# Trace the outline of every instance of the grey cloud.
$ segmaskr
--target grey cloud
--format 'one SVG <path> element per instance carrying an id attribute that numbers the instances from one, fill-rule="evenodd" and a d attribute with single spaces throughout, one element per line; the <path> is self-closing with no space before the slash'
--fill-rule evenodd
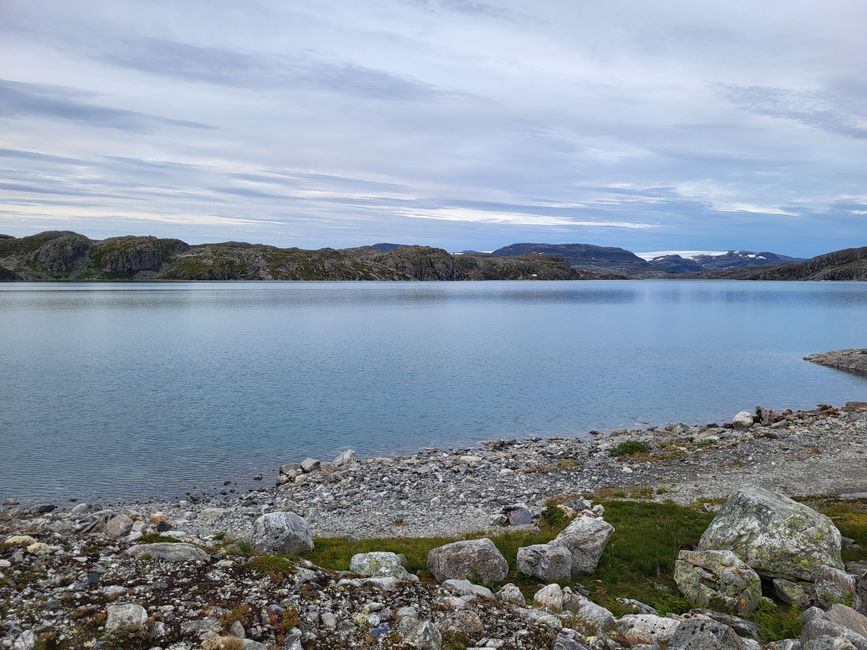
<path id="1" fill-rule="evenodd" d="M 96 57 L 108 64 L 190 81 L 237 87 L 293 90 L 299 88 L 323 90 L 385 101 L 414 101 L 431 99 L 440 94 L 436 88 L 417 80 L 346 62 L 324 60 L 312 52 L 278 56 L 252 51 L 243 52 L 219 47 L 205 47 L 161 39 L 138 39 L 119 42 L 107 52 Z"/>
<path id="2" fill-rule="evenodd" d="M 83 102 L 75 99 L 80 93 L 50 85 L 26 83 L 0 79 L 0 116 L 13 117 L 22 116 L 35 116 L 89 124 L 93 126 L 117 129 L 124 131 L 139 133 L 149 133 L 161 126 L 172 126 L 197 129 L 209 129 L 213 127 L 202 123 L 175 119 Z"/>
<path id="3" fill-rule="evenodd" d="M 800 91 L 784 88 L 760 86 L 724 86 L 726 94 L 731 102 L 743 110 L 759 115 L 790 120 L 804 125 L 847 137 L 861 139 L 867 138 L 867 127 L 861 125 L 861 117 L 840 110 L 833 106 L 829 97 L 816 91 Z"/>

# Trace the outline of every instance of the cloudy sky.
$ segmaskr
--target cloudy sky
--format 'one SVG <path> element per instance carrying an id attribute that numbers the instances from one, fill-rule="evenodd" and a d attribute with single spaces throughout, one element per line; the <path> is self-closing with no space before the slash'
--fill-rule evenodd
<path id="1" fill-rule="evenodd" d="M 191 242 L 233 239 L 309 247 L 356 245 L 381 241 L 426 243 L 454 250 L 487 250 L 516 241 L 587 242 L 643 250 L 751 248 L 805 256 L 867 242 L 867 4 L 861 0 L 696 1 L 460 0 L 126 1 L 0 0 L 0 232 L 21 236 L 49 229 L 72 229 L 96 238 L 129 233 L 179 237 Z"/>

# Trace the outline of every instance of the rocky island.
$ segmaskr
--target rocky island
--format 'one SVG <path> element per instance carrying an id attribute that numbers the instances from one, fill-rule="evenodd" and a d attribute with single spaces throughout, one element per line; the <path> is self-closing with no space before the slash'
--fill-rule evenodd
<path id="1" fill-rule="evenodd" d="M 225 490 L 180 501 L 77 505 L 59 510 L 52 505 L 6 503 L 0 514 L 0 646 L 20 650 L 40 648 L 302 649 L 363 648 L 538 648 L 564 650 L 635 648 L 777 650 L 867 647 L 867 402 L 803 411 L 744 410 L 727 423 L 624 429 L 577 438 L 488 441 L 479 447 L 446 451 L 429 448 L 408 456 L 359 458 L 349 449 L 328 463 L 313 458 L 279 467 L 273 487 L 239 495 Z"/>
<path id="2" fill-rule="evenodd" d="M 847 349 L 806 356 L 804 360 L 838 369 L 856 373 L 867 374 L 867 349 L 854 349 Z"/>

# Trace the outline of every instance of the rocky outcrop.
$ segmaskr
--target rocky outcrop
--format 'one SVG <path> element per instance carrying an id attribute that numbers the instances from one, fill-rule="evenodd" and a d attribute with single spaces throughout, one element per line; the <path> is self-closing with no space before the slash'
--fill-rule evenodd
<path id="1" fill-rule="evenodd" d="M 701 537 L 699 544 L 701 550 L 731 550 L 743 561 L 764 577 L 811 581 L 815 572 L 825 565 L 842 569 L 840 533 L 829 518 L 783 495 L 759 488 L 745 488 L 732 494 Z"/>
<path id="2" fill-rule="evenodd" d="M 458 541 L 432 549 L 428 554 L 427 565 L 429 570 L 436 580 L 440 582 L 450 579 L 471 579 L 482 582 L 491 583 L 501 582 L 505 579 L 508 572 L 508 564 L 506 560 L 490 539 L 485 538 L 474 540 Z"/>
<path id="3" fill-rule="evenodd" d="M 151 237 L 127 236 L 95 241 L 73 232 L 54 231 L 23 238 L 0 237 L 0 280 L 88 280 L 141 279 L 206 280 L 490 280 L 560 280 L 591 279 L 597 276 L 573 268 L 562 258 L 533 255 L 509 257 L 479 253 L 454 255 L 442 249 L 420 246 L 403 246 L 382 250 L 372 247 L 308 250 L 235 242 L 214 243 L 191 246 L 179 240 Z"/>
<path id="4" fill-rule="evenodd" d="M 855 348 L 815 354 L 804 357 L 806 360 L 817 364 L 861 374 L 867 374 L 867 348 Z"/>
<path id="5" fill-rule="evenodd" d="M 762 595 L 760 578 L 750 567 L 745 564 L 731 551 L 692 551 L 684 550 L 679 553 L 675 566 L 674 579 L 680 590 L 692 604 L 705 607 L 714 602 L 720 602 L 727 608 L 743 616 L 751 614 L 759 604 Z"/>
<path id="6" fill-rule="evenodd" d="M 740 269 L 720 274 L 716 277 L 735 279 L 770 280 L 867 280 L 867 247 L 838 250 L 806 260 L 767 267 Z"/>

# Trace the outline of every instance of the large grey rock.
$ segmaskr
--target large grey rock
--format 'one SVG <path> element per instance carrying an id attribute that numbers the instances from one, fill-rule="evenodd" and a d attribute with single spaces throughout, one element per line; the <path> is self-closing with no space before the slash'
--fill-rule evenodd
<path id="1" fill-rule="evenodd" d="M 548 582 L 566 581 L 571 577 L 572 567 L 572 555 L 567 547 L 549 543 L 528 546 L 519 548 L 517 555 L 517 570 L 526 575 Z"/>
<path id="2" fill-rule="evenodd" d="M 103 530 L 106 535 L 113 538 L 120 538 L 125 536 L 131 532 L 134 523 L 132 519 L 125 515 L 121 514 L 113 517 L 106 522 Z"/>
<path id="3" fill-rule="evenodd" d="M 669 650 L 741 650 L 745 649 L 744 643 L 730 627 L 709 618 L 695 618 L 682 621 L 679 625 L 665 647 Z"/>
<path id="4" fill-rule="evenodd" d="M 595 631 L 608 632 L 616 627 L 615 618 L 611 612 L 580 594 L 574 592 L 567 586 L 563 591 L 563 610 L 571 612 L 578 621 Z"/>
<path id="5" fill-rule="evenodd" d="M 701 537 L 699 550 L 730 550 L 762 576 L 810 580 L 819 568 L 826 565 L 842 569 L 841 548 L 841 535 L 830 519 L 805 505 L 796 502 L 786 496 L 759 488 L 752 487 L 740 490 L 732 494 Z"/>
<path id="6" fill-rule="evenodd" d="M 314 546 L 311 534 L 305 520 L 293 512 L 273 512 L 260 516 L 254 523 L 251 538 L 251 545 L 254 551 L 261 553 L 274 554 L 297 555 L 313 550 Z"/>
<path id="7" fill-rule="evenodd" d="M 500 590 L 496 592 L 496 596 L 497 600 L 525 606 L 526 602 L 524 596 L 518 587 L 512 583 L 506 583 Z"/>
<path id="8" fill-rule="evenodd" d="M 739 637 L 761 641 L 761 634 L 758 625 L 746 619 L 713 610 L 703 609 L 692 609 L 686 616 L 699 616 L 713 619 L 732 628 Z"/>
<path id="9" fill-rule="evenodd" d="M 856 577 L 836 568 L 825 566 L 816 571 L 813 578 L 814 584 L 812 590 L 815 601 L 821 608 L 826 609 L 837 603 L 845 604 L 854 602 Z"/>
<path id="10" fill-rule="evenodd" d="M 866 638 L 867 638 L 867 616 L 864 615 L 850 607 L 840 604 L 833 604 L 825 615 L 828 620 L 844 627 Z"/>
<path id="11" fill-rule="evenodd" d="M 447 579 L 442 584 L 443 587 L 461 596 L 468 596 L 473 598 L 478 597 L 493 600 L 495 597 L 492 591 L 486 587 L 474 584 L 468 580 L 464 579 Z"/>
<path id="12" fill-rule="evenodd" d="M 533 601 L 539 606 L 548 611 L 559 612 L 563 610 L 563 591 L 559 584 L 553 583 L 540 588 L 534 595 Z"/>
<path id="13" fill-rule="evenodd" d="M 480 617 L 476 612 L 468 609 L 454 611 L 448 615 L 438 623 L 437 627 L 441 634 L 453 643 L 457 641 L 464 644 L 468 644 L 472 641 L 477 640 L 481 637 L 484 631 L 484 627 Z"/>
<path id="14" fill-rule="evenodd" d="M 403 580 L 418 579 L 405 569 L 406 558 L 401 554 L 379 551 L 352 555 L 349 570 L 355 573 L 367 576 L 393 577 Z"/>
<path id="15" fill-rule="evenodd" d="M 804 650 L 812 650 L 816 648 L 847 648 L 852 647 L 856 650 L 867 650 L 867 638 L 843 625 L 828 619 L 823 611 L 815 607 L 811 607 L 803 613 L 804 624 L 800 640 Z M 850 645 L 828 645 L 827 639 L 846 641 Z"/>
<path id="16" fill-rule="evenodd" d="M 15 640 L 11 647 L 11 650 L 34 650 L 38 640 L 37 636 L 33 631 L 27 630 L 20 634 Z"/>
<path id="17" fill-rule="evenodd" d="M 751 614 L 757 607 L 762 597 L 761 582 L 759 575 L 743 562 L 732 551 L 697 551 L 681 550 L 675 563 L 674 579 L 682 594 L 694 605 L 706 607 L 715 600 L 720 600 L 730 609 L 744 616 Z"/>
<path id="18" fill-rule="evenodd" d="M 124 630 L 140 630 L 145 626 L 148 620 L 148 615 L 146 610 L 141 606 L 137 604 L 114 604 L 107 607 L 107 617 L 105 625 L 106 631 L 110 632 Z"/>
<path id="19" fill-rule="evenodd" d="M 197 563 L 207 561 L 210 556 L 202 549 L 191 544 L 183 543 L 170 543 L 160 542 L 155 543 L 136 545 L 129 548 L 127 553 L 137 559 L 150 559 L 171 562 L 192 562 Z"/>
<path id="20" fill-rule="evenodd" d="M 732 420 L 732 425 L 736 428 L 747 428 L 751 427 L 754 423 L 753 416 L 750 412 L 746 411 L 741 411 L 736 414 Z"/>
<path id="21" fill-rule="evenodd" d="M 810 603 L 810 594 L 808 588 L 798 583 L 781 578 L 774 578 L 772 584 L 775 594 L 779 600 L 786 604 L 797 606 L 800 609 L 806 609 Z"/>
<path id="22" fill-rule="evenodd" d="M 624 640 L 634 645 L 639 644 L 666 644 L 671 639 L 680 623 L 678 620 L 649 614 L 625 615 L 616 621 L 617 630 Z"/>
<path id="23" fill-rule="evenodd" d="M 442 636 L 437 627 L 431 621 L 422 621 L 415 624 L 405 637 L 404 641 L 408 645 L 419 650 L 440 650 L 442 647 Z"/>
<path id="24" fill-rule="evenodd" d="M 562 546 L 568 549 L 572 556 L 572 573 L 592 573 L 596 568 L 609 539 L 614 532 L 614 527 L 600 518 L 588 516 L 580 516 L 571 522 L 550 544 Z"/>
<path id="25" fill-rule="evenodd" d="M 467 540 L 455 542 L 432 549 L 428 554 L 427 563 L 428 569 L 437 581 L 441 582 L 448 579 L 463 579 L 468 578 L 487 583 L 502 582 L 508 573 L 508 563 L 490 539 L 482 538 L 475 540 Z"/>

